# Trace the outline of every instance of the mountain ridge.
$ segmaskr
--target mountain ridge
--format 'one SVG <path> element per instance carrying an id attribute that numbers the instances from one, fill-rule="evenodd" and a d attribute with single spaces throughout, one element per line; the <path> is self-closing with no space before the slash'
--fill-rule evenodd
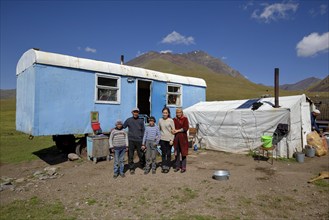
<path id="1" fill-rule="evenodd" d="M 302 91 L 306 90 L 317 83 L 318 83 L 322 80 L 321 79 L 314 77 L 310 77 L 308 78 L 307 78 L 292 84 L 286 84 L 280 85 L 280 89 L 282 89 L 292 91 Z"/>

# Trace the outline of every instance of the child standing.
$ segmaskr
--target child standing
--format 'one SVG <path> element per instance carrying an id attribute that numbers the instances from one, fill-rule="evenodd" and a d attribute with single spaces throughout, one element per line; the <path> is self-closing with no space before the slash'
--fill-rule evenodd
<path id="1" fill-rule="evenodd" d="M 117 120 L 115 126 L 116 126 L 111 132 L 109 139 L 109 143 L 111 151 L 114 152 L 114 173 L 113 178 L 117 178 L 120 174 L 121 177 L 125 177 L 124 170 L 124 158 L 126 150 L 128 147 L 128 136 L 127 132 L 123 129 L 123 124 L 121 120 Z"/>
<path id="2" fill-rule="evenodd" d="M 152 163 L 152 174 L 156 174 L 156 161 L 157 145 L 159 144 L 160 138 L 160 132 L 158 127 L 155 123 L 156 121 L 155 119 L 152 115 L 149 119 L 149 125 L 150 126 L 146 127 L 142 143 L 142 150 L 146 150 L 146 165 L 144 170 L 144 174 L 148 174 L 150 171 L 150 166 Z"/>

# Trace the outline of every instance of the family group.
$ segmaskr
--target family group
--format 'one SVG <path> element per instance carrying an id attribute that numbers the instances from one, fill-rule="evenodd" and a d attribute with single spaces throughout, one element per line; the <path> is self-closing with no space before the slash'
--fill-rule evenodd
<path id="1" fill-rule="evenodd" d="M 128 150 L 128 163 L 130 174 L 135 174 L 134 153 L 136 149 L 141 168 L 144 169 L 144 174 L 148 174 L 152 169 L 152 174 L 155 174 L 157 166 L 156 164 L 157 146 L 160 145 L 162 160 L 162 173 L 168 173 L 171 166 L 171 150 L 173 145 L 175 154 L 174 173 L 179 171 L 182 173 L 186 172 L 186 158 L 188 154 L 188 139 L 187 132 L 189 128 L 189 123 L 187 117 L 185 117 L 181 108 L 176 108 L 176 116 L 173 120 L 170 116 L 170 110 L 167 106 L 162 109 L 162 118 L 159 119 L 158 125 L 156 124 L 156 120 L 152 115 L 149 119 L 148 126 L 145 127 L 143 119 L 139 117 L 139 109 L 135 107 L 132 111 L 132 117 L 128 118 L 124 123 L 120 120 L 116 121 L 114 130 L 112 129 L 109 139 L 110 149 L 113 154 L 114 152 L 114 178 L 120 176 L 125 178 L 124 167 L 125 154 Z"/>

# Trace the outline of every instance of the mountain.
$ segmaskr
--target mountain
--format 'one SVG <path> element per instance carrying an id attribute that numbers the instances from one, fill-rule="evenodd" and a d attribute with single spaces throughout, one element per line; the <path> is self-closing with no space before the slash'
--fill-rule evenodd
<path id="1" fill-rule="evenodd" d="M 303 91 L 308 89 L 309 87 L 318 83 L 322 80 L 314 77 L 309 77 L 311 78 L 308 78 L 293 84 L 284 84 L 280 86 L 280 89 L 292 91 Z"/>
<path id="2" fill-rule="evenodd" d="M 198 50 L 183 54 L 161 53 L 156 52 L 152 51 L 144 54 L 126 63 L 126 65 L 144 67 L 146 66 L 149 60 L 165 60 L 171 63 L 179 66 L 187 70 L 195 68 L 195 64 L 197 64 L 214 72 L 215 73 L 233 76 L 234 77 L 244 77 L 236 70 L 235 70 L 219 59 L 213 57 L 203 51 Z"/>
<path id="3" fill-rule="evenodd" d="M 213 57 L 206 53 L 202 51 L 194 51 L 184 54 L 182 54 L 180 55 L 191 61 L 205 66 L 217 73 L 220 73 L 233 76 L 234 77 L 244 77 L 236 70 L 235 70 L 219 59 Z"/>
<path id="4" fill-rule="evenodd" d="M 184 76 L 188 76 L 202 78 L 207 82 L 207 88 L 206 97 L 208 101 L 215 100 L 223 100 L 246 99 L 258 97 L 265 95 L 274 96 L 273 87 L 270 87 L 256 84 L 248 80 L 236 70 L 226 64 L 222 61 L 213 57 L 202 51 L 194 51 L 183 54 L 161 53 L 151 51 L 133 59 L 126 63 L 126 65 L 144 68 L 159 71 L 166 73 L 170 73 Z M 296 92 L 286 91 L 282 91 L 279 95 L 290 95 L 297 94 Z"/>
<path id="5" fill-rule="evenodd" d="M 329 90 L 329 74 L 327 77 L 320 81 L 311 85 L 312 86 L 309 86 L 307 90 L 311 92 L 328 92 Z"/>
<path id="6" fill-rule="evenodd" d="M 5 90 L 1 89 L 0 90 L 0 99 L 11 99 L 16 97 L 16 89 Z"/>

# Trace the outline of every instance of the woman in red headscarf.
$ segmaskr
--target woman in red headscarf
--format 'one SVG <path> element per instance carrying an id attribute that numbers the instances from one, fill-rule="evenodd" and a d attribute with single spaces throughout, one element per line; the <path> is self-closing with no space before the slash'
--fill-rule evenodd
<path id="1" fill-rule="evenodd" d="M 176 160 L 175 162 L 176 166 L 174 171 L 176 172 L 180 170 L 181 168 L 181 173 L 184 173 L 186 170 L 186 158 L 188 154 L 188 141 L 187 132 L 189 128 L 189 124 L 188 120 L 183 114 L 183 112 L 181 108 L 177 108 L 176 111 L 176 116 L 174 119 L 175 129 L 171 132 L 175 135 L 174 142 L 174 146 L 175 150 Z"/>

